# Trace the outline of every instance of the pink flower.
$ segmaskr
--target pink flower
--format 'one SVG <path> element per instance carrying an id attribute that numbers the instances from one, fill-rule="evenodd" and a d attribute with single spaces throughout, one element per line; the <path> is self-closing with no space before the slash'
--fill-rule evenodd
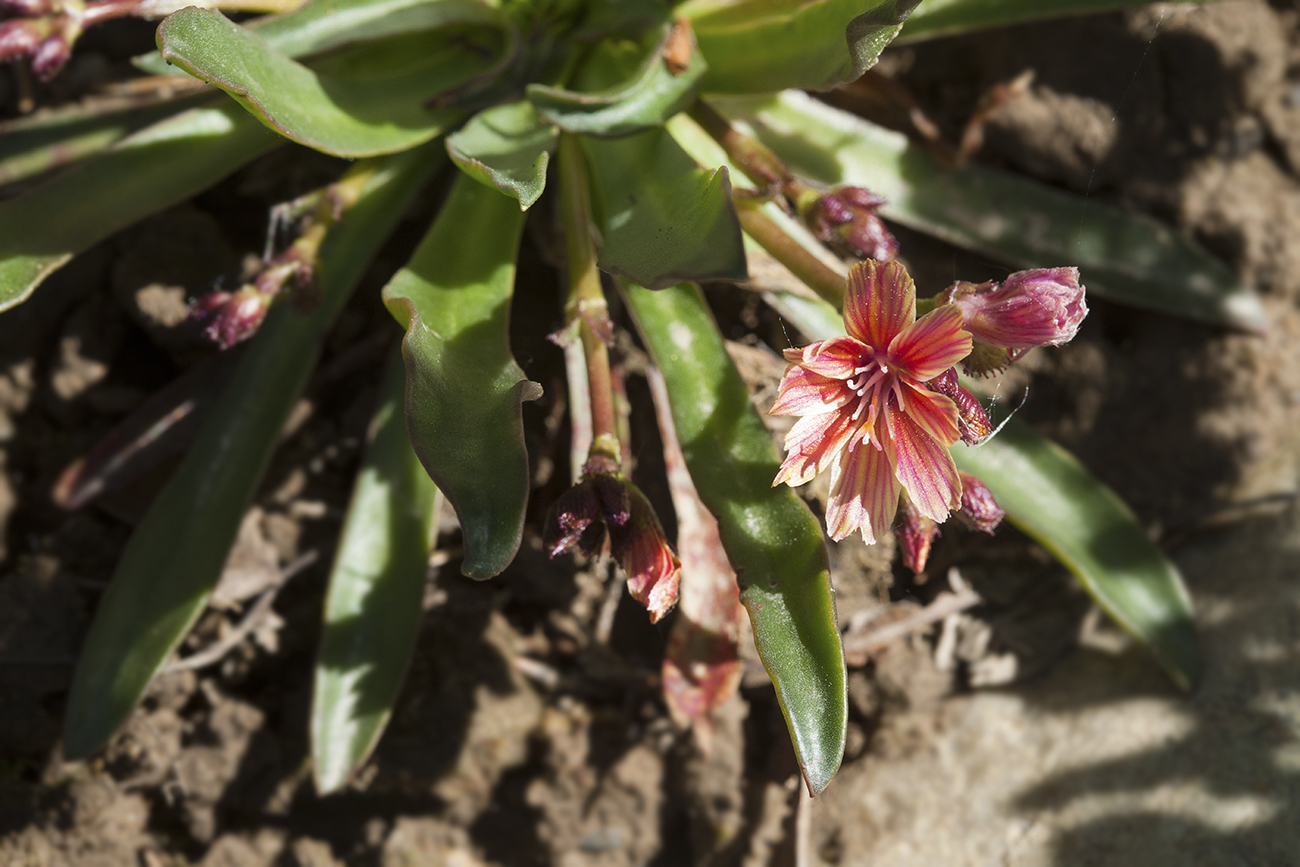
<path id="1" fill-rule="evenodd" d="M 787 457 L 773 483 L 802 484 L 830 468 L 831 489 L 827 507 L 828 533 L 838 541 L 859 528 L 868 544 L 890 527 L 904 489 L 918 513 L 940 523 L 961 503 L 961 484 L 949 448 L 960 436 L 956 403 L 925 385 L 971 353 L 972 337 L 962 327 L 962 312 L 953 305 L 941 305 L 917 321 L 914 283 L 899 263 L 866 261 L 851 268 L 843 313 L 848 336 L 822 341 L 784 353 L 793 366 L 784 373 L 772 414 L 803 416 L 786 436 Z"/>
<path id="2" fill-rule="evenodd" d="M 993 283 L 975 284 L 958 282 L 946 292 L 948 302 L 962 311 L 965 327 L 976 341 L 1013 350 L 1066 343 L 1074 337 L 1088 311 L 1085 301 L 1085 288 L 1080 284 L 1078 268 L 1063 267 L 1015 272 L 999 286 Z"/>

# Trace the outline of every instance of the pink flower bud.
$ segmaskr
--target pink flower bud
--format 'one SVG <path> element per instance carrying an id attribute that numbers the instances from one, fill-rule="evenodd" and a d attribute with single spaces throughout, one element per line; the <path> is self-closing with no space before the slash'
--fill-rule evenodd
<path id="1" fill-rule="evenodd" d="M 841 187 L 818 197 L 805 212 L 805 218 L 815 235 L 823 242 L 841 247 L 859 258 L 886 261 L 894 259 L 899 251 L 897 242 L 881 220 L 875 215 L 875 211 L 885 204 L 885 200 L 860 187 Z"/>
<path id="2" fill-rule="evenodd" d="M 270 299 L 250 287 L 245 287 L 233 293 L 216 290 L 195 300 L 190 309 L 190 317 L 204 323 L 204 334 L 223 349 L 227 349 L 253 335 L 260 326 L 266 315 Z"/>
<path id="3" fill-rule="evenodd" d="M 974 476 L 967 473 L 960 473 L 962 488 L 961 504 L 958 514 L 971 526 L 991 535 L 1005 516 L 1005 512 L 997 503 L 992 493 L 984 483 Z"/>
<path id="4" fill-rule="evenodd" d="M 19 19 L 0 22 L 0 60 L 14 60 L 29 56 L 33 53 L 46 37 L 49 27 L 44 21 Z"/>
<path id="5" fill-rule="evenodd" d="M 977 342 L 1013 349 L 1064 344 L 1074 337 L 1088 311 L 1085 301 L 1085 288 L 1080 284 L 1078 268 L 1063 267 L 1016 272 L 999 286 L 992 283 L 979 284 L 957 283 L 947 291 L 948 302 L 962 310 L 965 328 Z"/>
<path id="6" fill-rule="evenodd" d="M 47 82 L 53 79 L 68 61 L 71 55 L 71 42 L 64 33 L 58 33 L 42 41 L 33 52 L 31 56 L 30 66 L 33 73 L 39 80 Z"/>
<path id="7" fill-rule="evenodd" d="M 53 12 L 53 3 L 49 0 L 0 0 L 0 14 L 16 17 L 36 18 L 48 16 Z"/>
<path id="8" fill-rule="evenodd" d="M 899 518 L 892 527 L 905 566 L 916 574 L 923 573 L 927 564 L 933 540 L 939 534 L 938 525 L 935 521 L 919 512 L 906 495 L 900 498 Z"/>

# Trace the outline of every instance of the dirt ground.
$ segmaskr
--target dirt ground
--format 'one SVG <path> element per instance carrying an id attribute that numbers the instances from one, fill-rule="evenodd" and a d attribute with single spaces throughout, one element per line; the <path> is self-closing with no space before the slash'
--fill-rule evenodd
<path id="1" fill-rule="evenodd" d="M 517 356 L 548 396 L 525 409 L 535 475 L 534 513 L 518 560 L 499 578 L 479 584 L 460 577 L 455 519 L 446 515 L 417 652 L 393 721 L 373 760 L 345 793 L 318 798 L 308 769 L 307 716 L 323 586 L 370 412 L 378 366 L 398 332 L 374 291 L 410 251 L 428 214 L 411 214 L 338 324 L 242 530 L 218 597 L 185 647 L 188 654 L 221 640 L 284 566 L 313 551 L 318 561 L 285 584 L 268 618 L 214 665 L 162 675 L 138 711 L 102 753 L 85 762 L 62 761 L 58 730 L 77 648 L 123 544 L 160 480 L 148 479 L 81 512 L 64 513 L 49 497 L 58 474 L 135 406 L 207 351 L 185 315 L 185 301 L 261 249 L 267 207 L 326 179 L 337 163 L 299 150 L 280 149 L 198 199 L 126 231 L 82 255 L 0 325 L 0 865 L 456 865 L 785 865 L 789 864 L 1288 865 L 1300 849 L 1300 540 L 1300 343 L 1300 9 L 1284 0 L 1223 0 L 1033 25 L 889 50 L 882 62 L 952 142 L 988 91 L 1032 69 L 1033 84 L 990 116 L 978 160 L 1168 221 L 1221 256 L 1261 295 L 1272 324 L 1266 336 L 1240 334 L 1090 299 L 1091 314 L 1071 346 L 1035 353 L 1003 387 L 1031 391 L 1021 416 L 1065 445 L 1125 498 L 1183 571 L 1196 601 L 1206 677 L 1194 696 L 1180 695 L 1044 552 L 1007 526 L 994 539 L 946 527 L 924 581 L 891 564 L 891 546 L 832 545 L 841 622 L 886 606 L 919 606 L 963 582 L 982 598 L 979 605 L 850 661 L 850 736 L 844 769 L 821 798 L 802 799 L 782 719 L 761 669 L 750 666 L 706 756 L 666 715 L 657 682 L 666 626 L 651 627 L 606 565 L 546 559 L 538 537 L 543 508 L 568 482 L 562 357 L 538 333 L 520 328 Z M 149 30 L 124 26 L 88 36 L 65 76 L 36 98 L 65 100 L 127 74 L 124 58 L 151 45 Z M 903 257 L 924 291 L 1005 274 L 1004 267 L 900 229 Z M 559 299 L 542 261 L 540 232 L 530 231 L 520 272 L 538 288 L 516 304 L 516 319 L 559 323 Z M 781 334 L 780 323 L 742 289 L 709 287 L 729 336 Z M 644 380 L 630 377 L 635 437 L 655 437 Z M 0 69 L 0 115 L 16 116 L 31 84 Z M 650 496 L 669 514 L 661 467 L 646 458 L 636 470 Z M 774 368 L 747 348 L 758 381 Z"/>

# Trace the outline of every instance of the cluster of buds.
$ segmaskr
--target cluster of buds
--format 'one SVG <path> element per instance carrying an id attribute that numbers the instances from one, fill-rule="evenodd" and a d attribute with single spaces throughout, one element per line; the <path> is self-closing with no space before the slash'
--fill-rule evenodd
<path id="1" fill-rule="evenodd" d="M 560 497 L 552 506 L 546 522 L 544 546 L 552 558 L 574 547 L 590 558 L 601 551 L 607 536 L 611 554 L 624 570 L 631 595 L 647 608 L 651 622 L 657 622 L 677 603 L 681 569 L 680 561 L 669 545 L 659 520 L 645 495 L 619 471 L 618 461 L 595 448 L 584 468 L 581 481 Z"/>
<path id="2" fill-rule="evenodd" d="M 358 171 L 329 186 L 296 200 L 277 207 L 272 214 L 272 225 L 302 217 L 303 222 L 299 236 L 289 247 L 273 257 L 268 254 L 252 279 L 234 292 L 215 290 L 200 297 L 191 304 L 190 317 L 202 323 L 205 335 L 225 350 L 253 335 L 264 320 L 271 304 L 288 287 L 298 307 L 309 311 L 315 302 L 314 290 L 320 248 L 328 231 L 356 201 L 367 176 L 366 171 Z"/>
<path id="3" fill-rule="evenodd" d="M 905 493 L 900 499 L 899 515 L 892 529 L 905 566 L 917 574 L 925 572 L 933 541 L 940 533 L 938 523 L 917 510 Z M 1005 515 L 989 488 L 978 478 L 968 473 L 960 472 L 961 500 L 956 515 L 961 522 L 971 528 L 992 535 Z"/>
<path id="4" fill-rule="evenodd" d="M 861 187 L 845 186 L 823 193 L 805 189 L 795 204 L 800 216 L 819 240 L 828 245 L 857 258 L 885 261 L 895 259 L 899 244 L 875 212 L 886 203 L 884 199 Z"/>
<path id="5" fill-rule="evenodd" d="M 75 41 L 85 29 L 100 22 L 133 14 L 141 4 L 141 0 L 98 0 L 89 4 L 78 0 L 0 0 L 0 14 L 8 18 L 0 24 L 0 60 L 14 61 L 27 59 L 33 73 L 43 81 L 50 81 L 68 61 Z"/>

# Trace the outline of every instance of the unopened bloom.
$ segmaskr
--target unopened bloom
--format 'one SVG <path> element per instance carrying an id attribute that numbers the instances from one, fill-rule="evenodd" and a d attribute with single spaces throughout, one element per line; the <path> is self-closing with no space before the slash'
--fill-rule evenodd
<path id="1" fill-rule="evenodd" d="M 894 526 L 894 534 L 905 566 L 918 575 L 925 570 L 934 538 L 939 534 L 938 526 L 935 521 L 919 513 L 905 495 L 900 500 L 900 509 L 901 519 Z"/>
<path id="2" fill-rule="evenodd" d="M 962 311 L 965 328 L 977 342 L 1020 351 L 1035 346 L 1058 345 L 1071 341 L 1088 311 L 1085 301 L 1085 288 L 1080 284 L 1078 268 L 1063 267 L 1030 270 L 1012 273 L 1000 286 L 994 283 L 974 284 L 960 282 L 948 289 L 946 301 Z"/>
<path id="3" fill-rule="evenodd" d="M 987 486 L 975 476 L 961 472 L 962 494 L 959 515 L 968 525 L 991 535 L 1005 516 L 1005 512 L 1000 506 Z"/>
<path id="4" fill-rule="evenodd" d="M 898 251 L 897 241 L 874 211 L 885 204 L 885 200 L 860 187 L 840 187 L 823 194 L 810 194 L 807 201 L 799 202 L 801 214 L 819 240 L 843 249 L 860 258 L 882 261 L 894 259 Z"/>
<path id="5" fill-rule="evenodd" d="M 217 290 L 208 293 L 195 300 L 190 307 L 190 318 L 200 321 L 204 327 L 204 334 L 223 349 L 227 349 L 252 336 L 258 329 L 266 316 L 271 298 L 250 286 L 245 286 L 233 293 Z"/>
<path id="6" fill-rule="evenodd" d="M 803 484 L 828 468 L 832 473 L 827 513 L 828 534 L 838 541 L 859 528 L 868 544 L 890 527 L 903 489 L 919 513 L 940 523 L 960 504 L 961 484 L 949 448 L 960 436 L 955 402 L 926 385 L 971 352 L 971 336 L 962 326 L 962 312 L 953 305 L 941 305 L 917 320 L 915 285 L 900 263 L 863 261 L 850 269 L 843 315 L 848 335 L 785 351 L 792 364 L 782 379 L 772 414 L 803 416 L 785 438 L 788 455 L 773 483 Z"/>
<path id="7" fill-rule="evenodd" d="M 652 506 L 641 491 L 617 472 L 615 466 L 593 468 L 594 459 L 584 470 L 583 479 L 559 498 L 552 507 L 546 523 L 544 545 L 551 558 L 575 546 L 588 557 L 598 552 L 608 532 L 611 552 L 626 573 L 629 591 L 636 600 L 646 606 L 651 622 L 656 622 L 677 603 L 680 578 L 680 561 L 670 547 Z"/>

